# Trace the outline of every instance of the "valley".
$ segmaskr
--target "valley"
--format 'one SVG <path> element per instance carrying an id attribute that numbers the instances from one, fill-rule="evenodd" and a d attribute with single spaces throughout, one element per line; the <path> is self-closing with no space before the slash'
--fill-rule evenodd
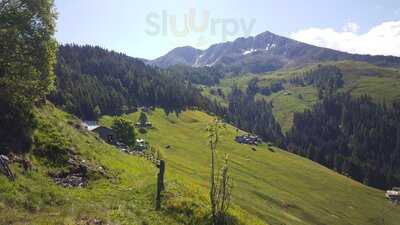
<path id="1" fill-rule="evenodd" d="M 89 177 L 89 184 L 85 189 L 63 188 L 57 185 L 46 175 L 51 170 L 57 169 L 57 165 L 48 169 L 43 158 L 36 155 L 30 155 L 35 170 L 25 176 L 18 167 L 13 167 L 17 174 L 17 182 L 11 185 L 2 176 L 0 186 L 2 190 L 0 197 L 5 200 L 2 210 L 8 216 L 0 217 L 1 223 L 23 224 L 27 223 L 40 224 L 68 224 L 83 223 L 97 219 L 104 222 L 111 221 L 127 224 L 140 224 L 144 222 L 152 224 L 190 224 L 197 220 L 196 224 L 203 224 L 201 218 L 207 211 L 207 197 L 209 166 L 209 149 L 207 149 L 207 135 L 205 129 L 214 118 L 200 111 L 186 111 L 179 115 L 167 115 L 160 109 L 147 113 L 155 128 L 140 136 L 161 152 L 161 156 L 167 163 L 166 185 L 167 189 L 163 203 L 163 211 L 157 213 L 152 210 L 156 170 L 149 162 L 136 156 L 130 156 L 98 140 L 93 133 L 75 128 L 79 121 L 67 114 L 49 105 L 37 111 L 39 118 L 52 129 L 59 130 L 73 143 L 73 151 L 78 157 L 98 166 L 104 167 L 109 177 Z M 221 140 L 218 150 L 218 155 L 221 160 L 224 153 L 229 154 L 234 185 L 232 213 L 238 220 L 240 224 L 375 224 L 381 220 L 381 212 L 391 207 L 383 197 L 384 192 L 363 185 L 308 160 L 274 147 L 269 147 L 265 144 L 256 147 L 256 152 L 250 146 L 236 143 L 234 139 L 237 133 L 236 128 L 228 125 L 221 132 Z M 385 220 L 389 225 L 400 219 L 398 209 L 394 209 L 385 215 Z M 108 127 L 111 123 L 112 117 L 105 116 L 99 121 Z M 139 113 L 124 116 L 126 120 L 137 121 Z M 189 217 L 182 217 L 179 212 L 186 209 L 194 213 Z M 51 196 L 51 205 L 41 196 Z"/>
<path id="2" fill-rule="evenodd" d="M 184 30 L 177 29 L 178 16 L 163 8 L 160 15 L 146 10 L 160 10 L 159 6 L 179 10 L 184 4 L 159 2 L 113 1 L 80 2 L 52 0 L 0 0 L 0 225 L 13 225 L 399 225 L 400 217 L 400 64 L 399 45 L 400 21 L 387 21 L 367 31 L 356 23 L 349 22 L 339 30 L 309 26 L 329 26 L 339 21 L 340 14 L 323 13 L 332 24 L 315 17 L 322 7 L 315 3 L 307 16 L 300 16 L 304 9 L 291 2 L 272 12 L 263 1 L 240 8 L 241 2 L 230 3 L 229 7 L 219 2 L 221 10 L 199 12 L 192 8 L 183 17 Z M 372 21 L 379 17 L 366 9 L 373 7 L 366 3 L 356 11 L 365 14 Z M 242 37 L 239 33 L 239 22 L 252 21 Z M 218 18 L 217 13 L 227 16 L 232 7 L 238 9 L 233 14 L 244 18 Z M 209 38 L 205 33 L 210 17 L 213 24 Z M 249 37 L 255 21 L 259 33 Z M 267 19 L 276 11 L 286 15 L 274 16 L 269 24 Z M 196 24 L 201 13 L 204 17 L 204 24 Z M 218 38 L 216 27 L 222 28 L 222 39 Z M 349 19 L 354 14 L 343 10 Z M 265 31 L 267 27 L 279 33 Z M 254 13 L 260 20 L 251 19 Z M 144 27 L 143 18 L 149 27 Z"/>

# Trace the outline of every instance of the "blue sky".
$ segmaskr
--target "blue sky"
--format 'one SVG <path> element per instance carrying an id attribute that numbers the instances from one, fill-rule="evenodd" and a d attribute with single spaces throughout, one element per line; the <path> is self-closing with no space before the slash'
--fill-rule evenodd
<path id="1" fill-rule="evenodd" d="M 271 32 L 313 44 L 345 51 L 370 54 L 400 55 L 400 0 L 377 1 L 365 0 L 355 0 L 351 1 L 339 0 L 334 1 L 300 0 L 293 1 L 285 0 L 255 0 L 251 1 L 235 0 L 203 0 L 199 1 L 183 0 L 177 1 L 147 0 L 143 1 L 125 0 L 55 0 L 58 13 L 57 39 L 62 43 L 72 43 L 97 45 L 110 49 L 125 53 L 131 56 L 152 59 L 162 55 L 175 47 L 189 45 L 203 49 L 214 43 L 233 40 L 238 37 L 258 34 L 267 30 Z"/>

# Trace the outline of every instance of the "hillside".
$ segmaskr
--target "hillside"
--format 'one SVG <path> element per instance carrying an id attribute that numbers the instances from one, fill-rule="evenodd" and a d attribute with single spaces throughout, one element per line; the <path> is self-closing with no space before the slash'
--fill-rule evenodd
<path id="1" fill-rule="evenodd" d="M 368 95 L 372 97 L 376 102 L 392 102 L 400 100 L 400 71 L 397 69 L 379 67 L 366 63 L 351 61 L 341 61 L 339 62 L 329 62 L 322 64 L 312 65 L 299 69 L 285 69 L 274 72 L 255 75 L 256 74 L 250 74 L 237 77 L 228 77 L 221 80 L 219 84 L 212 87 L 203 87 L 203 94 L 211 99 L 215 99 L 221 103 L 226 104 L 226 97 L 230 92 L 232 86 L 236 85 L 244 91 L 246 90 L 250 81 L 255 78 L 258 78 L 257 86 L 260 90 L 264 87 L 268 87 L 275 82 L 282 82 L 284 88 L 268 95 L 257 93 L 256 97 L 265 99 L 273 102 L 273 109 L 274 115 L 282 127 L 284 131 L 288 131 L 292 125 L 294 112 L 301 112 L 312 107 L 318 100 L 318 95 L 317 88 L 309 85 L 301 86 L 289 84 L 289 80 L 295 77 L 300 76 L 305 72 L 315 70 L 320 65 L 324 66 L 333 65 L 340 69 L 343 76 L 344 86 L 338 90 L 350 93 L 355 96 Z M 222 98 L 217 92 L 218 88 L 222 90 L 225 98 Z"/>
<path id="2" fill-rule="evenodd" d="M 174 49 L 165 55 L 153 60 L 146 62 L 150 64 L 165 68 L 176 65 L 181 65 L 197 67 L 212 66 L 221 66 L 225 67 L 226 71 L 238 74 L 248 72 L 255 73 L 259 73 L 278 70 L 283 68 L 302 67 L 310 64 L 331 61 L 351 60 L 370 63 L 378 66 L 393 67 L 400 67 L 400 58 L 389 56 L 378 56 L 351 54 L 330 49 L 315 46 L 300 42 L 266 31 L 254 37 L 239 38 L 231 42 L 227 42 L 215 44 L 204 50 L 195 49 L 191 47 L 182 47 Z"/>
<path id="3" fill-rule="evenodd" d="M 57 167 L 48 167 L 47 160 L 32 153 L 28 155 L 33 164 L 33 170 L 24 175 L 16 162 L 11 166 L 17 173 L 17 179 L 15 183 L 9 182 L 4 176 L 0 176 L 0 216 L 0 224 L 85 224 L 96 219 L 100 219 L 104 221 L 112 221 L 123 224 L 141 224 L 145 223 L 158 224 L 176 224 L 172 220 L 164 217 L 152 211 L 151 195 L 155 180 L 156 171 L 149 163 L 142 159 L 124 155 L 114 148 L 96 139 L 95 136 L 72 126 L 79 125 L 79 121 L 73 117 L 51 106 L 47 106 L 35 112 L 39 119 L 39 126 L 47 129 L 36 131 L 36 135 L 41 140 L 47 136 L 52 137 L 49 130 L 54 130 L 73 143 L 74 154 L 77 154 L 80 159 L 85 160 L 96 166 L 105 168 L 107 174 L 111 176 L 110 180 L 104 177 L 90 181 L 88 188 L 62 188 L 54 183 L 47 173 L 53 170 L 57 170 Z M 58 143 L 54 137 L 49 142 Z"/>
<path id="4" fill-rule="evenodd" d="M 164 72 L 150 66 L 145 65 L 142 61 L 117 52 L 107 50 L 99 47 L 71 45 L 63 45 L 58 48 L 57 63 L 55 71 L 57 77 L 56 82 L 56 91 L 51 94 L 50 99 L 53 103 L 64 110 L 77 116 L 80 118 L 92 120 L 103 114 L 110 115 L 116 115 L 127 112 L 133 111 L 138 105 L 157 106 L 173 111 L 179 111 L 190 105 L 199 105 L 200 97 L 197 90 L 179 78 L 169 76 Z"/>
<path id="5" fill-rule="evenodd" d="M 49 105 L 35 111 L 38 121 L 38 128 L 35 132 L 35 149 L 25 156 L 32 162 L 32 170 L 24 173 L 17 157 L 11 165 L 12 170 L 16 173 L 17 178 L 15 182 L 11 182 L 4 176 L 0 175 L 0 224 L 33 224 L 37 225 L 48 224 L 63 224 L 68 225 L 83 224 L 125 224 L 134 225 L 153 224 L 157 225 L 182 224 L 204 224 L 207 209 L 205 201 L 207 192 L 194 192 L 196 189 L 194 184 L 186 183 L 174 176 L 168 176 L 167 192 L 163 210 L 159 212 L 154 211 L 154 198 L 157 169 L 150 162 L 136 156 L 130 156 L 103 142 L 92 133 L 86 131 L 82 128 L 78 119 Z M 67 171 L 71 168 L 70 160 L 81 163 L 84 167 L 88 168 L 88 185 L 83 188 L 63 187 L 56 185 L 50 175 Z M 244 217 L 242 211 L 235 208 L 232 213 L 238 217 L 240 224 L 261 224 L 255 219 Z"/>
<path id="6" fill-rule="evenodd" d="M 233 140 L 236 134 L 236 128 L 228 126 L 221 133 L 222 138 L 218 153 L 221 158 L 224 153 L 229 153 L 231 161 L 230 165 L 234 181 L 234 202 L 250 215 L 257 217 L 269 224 L 380 224 L 382 211 L 390 210 L 390 206 L 383 196 L 383 192 L 363 185 L 336 173 L 308 160 L 282 150 L 275 148 L 268 149 L 266 145 L 258 146 L 254 152 L 250 146 L 237 144 Z M 150 130 L 143 137 L 160 150 L 167 163 L 167 182 L 178 180 L 195 188 L 196 193 L 207 193 L 209 166 L 209 153 L 205 129 L 207 125 L 213 118 L 206 114 L 196 111 L 186 111 L 178 117 L 172 114 L 168 116 L 159 109 L 147 115 L 156 128 Z M 387 213 L 385 220 L 386 224 L 396 224 L 400 218 L 398 209 Z M 111 125 L 112 117 L 103 117 L 102 124 Z M 135 122 L 139 114 L 135 113 L 125 117 Z"/>
<path id="7" fill-rule="evenodd" d="M 8 181 L 4 176 L 0 176 L 0 224 L 87 224 L 97 220 L 112 224 L 204 224 L 207 211 L 209 164 L 209 154 L 205 128 L 213 118 L 205 113 L 194 111 L 185 111 L 178 117 L 172 114 L 168 116 L 160 109 L 149 114 L 149 118 L 155 127 L 142 136 L 160 151 L 167 164 L 166 182 L 167 186 L 166 198 L 161 212 L 154 211 L 154 195 L 157 170 L 151 163 L 143 159 L 123 153 L 99 140 L 96 136 L 80 127 L 80 121 L 74 117 L 57 109 L 53 106 L 49 105 L 35 111 L 38 119 L 38 128 L 35 132 L 35 150 L 27 154 L 33 165 L 33 171 L 23 172 L 18 162 L 12 163 L 12 169 L 17 173 L 17 180 L 13 183 Z M 267 145 L 258 146 L 254 152 L 249 146 L 237 144 L 233 140 L 237 130 L 233 127 L 228 126 L 220 132 L 222 137 L 218 155 L 229 152 L 234 182 L 234 203 L 231 212 L 241 224 L 378 224 L 384 211 L 386 224 L 393 224 L 400 219 L 399 209 L 391 209 L 391 205 L 384 199 L 383 192 L 363 185 L 312 162 L 274 147 L 269 149 Z M 62 158 L 67 156 L 83 162 L 89 168 L 87 188 L 64 188 L 55 184 L 50 175 L 58 171 L 66 171 L 69 166 L 42 154 L 40 146 L 44 146 L 58 156 Z M 101 122 L 107 125 L 111 123 L 112 117 L 104 116 Z M 135 122 L 138 117 L 138 112 L 125 117 Z"/>

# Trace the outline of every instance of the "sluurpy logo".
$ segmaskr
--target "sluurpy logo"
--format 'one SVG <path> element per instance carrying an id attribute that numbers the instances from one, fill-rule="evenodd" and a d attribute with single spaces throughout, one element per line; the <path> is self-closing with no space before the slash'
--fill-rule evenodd
<path id="1" fill-rule="evenodd" d="M 196 42 L 196 47 L 205 47 L 212 38 L 216 38 L 222 41 L 227 41 L 230 37 L 245 36 L 250 36 L 256 22 L 256 19 L 232 18 L 223 18 L 215 17 L 207 10 L 200 11 L 192 8 L 182 15 L 171 14 L 166 10 L 161 11 L 160 13 L 154 12 L 148 13 L 146 17 L 146 27 L 145 31 L 147 35 L 152 36 L 160 35 L 167 36 L 171 39 L 169 40 L 178 42 L 186 38 L 195 38 Z"/>

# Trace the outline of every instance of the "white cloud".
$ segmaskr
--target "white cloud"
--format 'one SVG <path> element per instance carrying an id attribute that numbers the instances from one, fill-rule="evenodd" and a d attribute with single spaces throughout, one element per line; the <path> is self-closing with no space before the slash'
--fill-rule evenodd
<path id="1" fill-rule="evenodd" d="M 343 31 L 337 31 L 331 28 L 311 28 L 299 31 L 291 34 L 291 38 L 303 42 L 322 47 L 330 48 L 342 51 L 353 53 L 377 55 L 391 55 L 400 56 L 400 21 L 388 21 L 390 22 L 385 22 L 372 28 L 368 32 L 361 34 L 356 34 L 360 27 L 354 23 L 349 23 L 345 25 Z"/>
<path id="2" fill-rule="evenodd" d="M 360 28 L 360 27 L 357 23 L 351 22 L 347 23 L 344 27 L 343 25 L 343 30 L 344 32 L 348 32 L 357 33 Z"/>

